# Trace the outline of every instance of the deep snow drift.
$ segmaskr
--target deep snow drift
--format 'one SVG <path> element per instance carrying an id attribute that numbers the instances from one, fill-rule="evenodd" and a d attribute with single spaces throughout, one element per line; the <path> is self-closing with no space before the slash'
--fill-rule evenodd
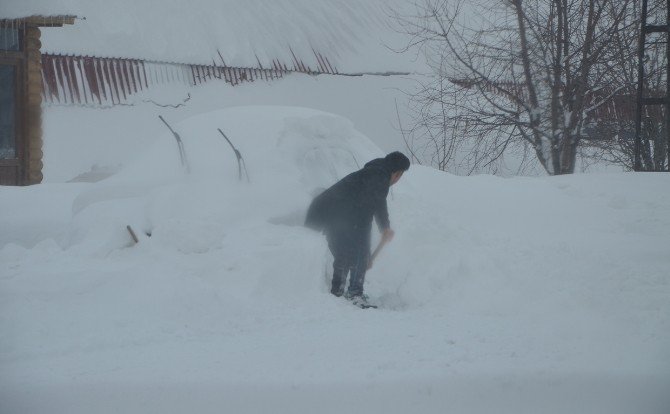
<path id="1" fill-rule="evenodd" d="M 307 107 L 339 115 L 351 120 L 356 128 L 387 152 L 404 149 L 404 143 L 398 130 L 396 100 L 404 125 L 409 123 L 403 90 L 411 90 L 417 79 L 402 77 L 363 76 L 359 77 L 325 76 L 312 76 L 295 74 L 276 81 L 247 83 L 234 87 L 222 82 L 213 82 L 204 86 L 189 88 L 182 86 L 164 87 L 133 96 L 135 106 L 118 106 L 103 110 L 77 107 L 51 106 L 44 111 L 44 182 L 65 182 L 93 169 L 99 172 L 112 171 L 128 164 L 139 154 L 146 152 L 157 136 L 168 131 L 157 116 L 162 115 L 172 124 L 202 113 L 229 107 L 256 105 L 274 105 Z M 224 114 L 219 117 L 218 127 L 225 129 L 231 120 Z"/>
<path id="2" fill-rule="evenodd" d="M 184 141 L 192 172 L 181 169 L 174 139 L 168 132 L 155 137 L 151 148 L 116 175 L 97 183 L 46 184 L 24 188 L 0 187 L 0 413 L 208 412 L 525 412 L 614 413 L 667 412 L 670 381 L 670 285 L 667 238 L 670 233 L 670 177 L 666 174 L 603 174 L 548 178 L 459 177 L 414 165 L 388 196 L 391 222 L 397 234 L 368 275 L 365 289 L 382 308 L 363 311 L 328 294 L 329 254 L 323 237 L 300 226 L 302 215 L 314 191 L 332 183 L 383 152 L 342 117 L 304 108 L 240 107 L 203 114 L 174 124 Z M 246 159 L 251 183 L 238 182 L 235 157 L 216 129 L 221 126 Z M 132 225 L 141 241 L 134 245 L 125 225 Z"/>

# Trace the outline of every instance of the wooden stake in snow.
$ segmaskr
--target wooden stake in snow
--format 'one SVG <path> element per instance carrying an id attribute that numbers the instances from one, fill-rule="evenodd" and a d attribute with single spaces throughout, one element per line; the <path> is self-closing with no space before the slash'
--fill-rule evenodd
<path id="1" fill-rule="evenodd" d="M 127 225 L 126 227 L 133 240 L 135 244 L 139 243 L 139 240 L 130 225 Z"/>

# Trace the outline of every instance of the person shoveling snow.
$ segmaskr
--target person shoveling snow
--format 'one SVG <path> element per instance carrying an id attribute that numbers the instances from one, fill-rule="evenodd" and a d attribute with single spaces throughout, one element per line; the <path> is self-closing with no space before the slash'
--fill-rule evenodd
<path id="1" fill-rule="evenodd" d="M 393 238 L 394 232 L 390 226 L 386 199 L 390 186 L 396 183 L 410 166 L 410 160 L 400 152 L 393 152 L 382 158 L 375 159 L 365 164 L 364 168 L 345 177 L 316 197 L 309 207 L 305 222 L 305 226 L 326 233 L 329 248 L 334 257 L 331 293 L 338 297 L 343 295 L 355 305 L 363 308 L 372 307 L 363 292 L 366 271 L 372 267 L 374 257 L 381 247 Z M 379 247 L 375 250 L 375 254 L 370 255 L 370 235 L 373 216 L 382 235 Z M 349 289 L 344 293 L 346 280 L 350 272 Z"/>

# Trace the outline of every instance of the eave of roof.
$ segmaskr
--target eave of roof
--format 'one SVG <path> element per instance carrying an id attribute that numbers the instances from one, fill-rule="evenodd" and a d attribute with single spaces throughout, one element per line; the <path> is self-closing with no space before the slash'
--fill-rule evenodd
<path id="1" fill-rule="evenodd" d="M 0 19 L 0 25 L 7 25 L 26 24 L 43 27 L 61 27 L 64 25 L 73 25 L 75 20 L 78 17 L 71 15 L 33 15 L 24 17 L 8 19 Z"/>

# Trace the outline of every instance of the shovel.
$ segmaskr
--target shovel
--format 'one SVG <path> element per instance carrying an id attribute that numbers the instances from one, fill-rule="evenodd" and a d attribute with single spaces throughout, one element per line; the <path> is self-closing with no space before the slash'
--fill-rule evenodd
<path id="1" fill-rule="evenodd" d="M 393 237 L 392 235 L 391 237 L 387 238 L 382 237 L 382 238 L 377 246 L 371 255 L 369 260 L 367 269 L 369 270 L 373 267 L 373 263 L 376 258 L 383 248 Z"/>

